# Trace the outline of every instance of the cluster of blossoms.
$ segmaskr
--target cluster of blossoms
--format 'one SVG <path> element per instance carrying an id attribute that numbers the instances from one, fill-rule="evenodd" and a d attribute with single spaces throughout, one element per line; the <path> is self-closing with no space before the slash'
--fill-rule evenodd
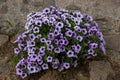
<path id="1" fill-rule="evenodd" d="M 92 17 L 87 14 L 80 14 L 82 13 L 76 11 L 74 12 L 70 12 L 67 10 L 60 8 L 56 8 L 52 6 L 50 8 L 46 8 L 41 12 L 30 13 L 27 17 L 27 22 L 25 26 L 26 31 L 20 35 L 16 41 L 14 42 L 18 45 L 16 46 L 18 47 L 14 48 L 14 52 L 17 56 L 19 59 L 19 60 L 16 66 L 16 74 L 21 76 L 23 78 L 27 77 L 27 75 L 34 73 L 40 72 L 42 70 L 46 70 L 50 68 L 57 69 L 55 70 L 61 71 L 67 69 L 69 69 L 71 66 L 76 67 L 78 64 L 79 60 L 84 58 L 87 59 L 97 56 L 102 52 L 103 53 L 105 53 L 105 47 L 104 49 L 105 42 L 102 34 L 99 30 L 98 28 L 98 24 L 94 21 Z"/>

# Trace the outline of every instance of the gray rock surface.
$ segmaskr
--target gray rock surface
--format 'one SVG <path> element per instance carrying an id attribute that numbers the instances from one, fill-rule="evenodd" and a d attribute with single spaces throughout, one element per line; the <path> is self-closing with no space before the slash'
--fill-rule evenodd
<path id="1" fill-rule="evenodd" d="M 108 76 L 112 73 L 113 73 L 112 68 L 109 62 L 105 61 L 94 61 L 89 63 L 90 73 L 90 80 L 107 80 Z"/>
<path id="2" fill-rule="evenodd" d="M 1 46 L 6 43 L 9 39 L 10 38 L 6 35 L 4 35 L 0 34 L 0 46 Z"/>

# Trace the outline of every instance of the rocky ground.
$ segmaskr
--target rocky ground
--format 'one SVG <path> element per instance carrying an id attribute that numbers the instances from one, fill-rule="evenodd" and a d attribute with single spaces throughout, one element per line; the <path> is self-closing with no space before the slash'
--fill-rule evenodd
<path id="1" fill-rule="evenodd" d="M 16 76 L 15 73 L 14 66 L 12 61 L 14 57 L 13 56 L 13 50 L 14 46 L 13 42 L 16 38 L 24 29 L 24 27 L 23 27 L 26 21 L 26 15 L 31 12 L 34 11 L 39 11 L 43 9 L 45 7 L 49 7 L 47 6 L 52 5 L 57 7 L 61 7 L 74 11 L 74 10 L 78 10 L 82 12 L 85 12 L 93 16 L 94 18 L 98 23 L 100 27 L 100 29 L 104 34 L 106 42 L 106 44 L 107 54 L 103 60 L 95 60 L 90 62 L 83 65 L 79 65 L 76 69 L 71 69 L 68 71 L 63 73 L 59 73 L 56 71 L 49 70 L 43 73 L 38 74 L 36 75 L 32 75 L 26 79 L 24 80 L 120 80 L 120 0 L 0 0 L 0 80 L 21 80 L 20 77 Z"/>

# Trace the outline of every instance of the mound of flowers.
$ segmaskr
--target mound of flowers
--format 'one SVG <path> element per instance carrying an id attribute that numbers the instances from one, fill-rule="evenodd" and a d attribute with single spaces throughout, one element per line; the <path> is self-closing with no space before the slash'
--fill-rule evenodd
<path id="1" fill-rule="evenodd" d="M 95 57 L 100 55 L 98 54 L 105 54 L 105 47 L 104 49 L 105 42 L 102 34 L 99 29 L 98 24 L 94 21 L 92 17 L 87 14 L 83 14 L 77 11 L 73 12 L 71 12 L 65 9 L 61 8 L 56 8 L 52 6 L 48 7 L 50 8 L 46 8 L 41 12 L 30 13 L 27 17 L 27 21 L 25 27 L 25 32 L 21 34 L 18 38 L 14 43 L 18 45 L 16 46 L 18 47 L 14 48 L 14 52 L 18 60 L 18 62 L 16 65 L 16 74 L 21 76 L 23 78 L 27 77 L 27 75 L 28 75 L 42 71 L 50 68 L 55 69 L 59 71 L 62 71 L 70 68 L 71 67 L 76 67 L 81 59 L 89 59 Z"/>

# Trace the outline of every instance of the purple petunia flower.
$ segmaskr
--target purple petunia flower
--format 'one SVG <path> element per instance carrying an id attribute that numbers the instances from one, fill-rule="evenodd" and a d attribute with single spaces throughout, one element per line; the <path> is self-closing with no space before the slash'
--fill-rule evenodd
<path id="1" fill-rule="evenodd" d="M 96 43 L 90 43 L 90 48 L 92 48 L 93 49 L 98 47 L 98 44 Z"/>
<path id="2" fill-rule="evenodd" d="M 42 45 L 39 49 L 40 52 L 45 52 L 45 47 L 43 46 Z"/>
<path id="3" fill-rule="evenodd" d="M 53 33 L 49 33 L 48 36 L 48 37 L 49 40 L 53 40 L 54 38 L 54 34 Z"/>
<path id="4" fill-rule="evenodd" d="M 45 8 L 43 11 L 43 13 L 48 14 L 50 13 L 50 8 Z"/>
<path id="5" fill-rule="evenodd" d="M 103 42 L 102 44 L 101 42 L 99 47 L 101 51 L 105 54 L 106 54 L 106 52 Z"/>
<path id="6" fill-rule="evenodd" d="M 77 36 L 76 39 L 81 42 L 83 39 L 83 37 L 81 36 Z"/>
<path id="7" fill-rule="evenodd" d="M 64 70 L 64 67 L 62 63 L 58 69 L 59 72 L 60 70 L 60 72 Z"/>
<path id="8" fill-rule="evenodd" d="M 53 45 L 48 45 L 47 48 L 47 50 L 52 51 L 54 47 Z"/>
<path id="9" fill-rule="evenodd" d="M 59 43 L 58 39 L 55 39 L 54 42 L 57 46 Z"/>
<path id="10" fill-rule="evenodd" d="M 51 40 L 46 40 L 46 44 L 49 45 L 51 44 Z"/>
<path id="11" fill-rule="evenodd" d="M 63 23 L 62 22 L 58 22 L 56 25 L 56 27 L 61 28 L 63 28 Z"/>
<path id="12" fill-rule="evenodd" d="M 39 60 L 37 61 L 39 65 L 42 65 L 43 64 L 43 60 Z"/>
<path id="13" fill-rule="evenodd" d="M 88 52 L 88 54 L 92 54 L 90 55 L 94 54 L 94 50 L 93 49 L 89 49 Z"/>
<path id="14" fill-rule="evenodd" d="M 49 65 L 45 63 L 43 64 L 42 65 L 42 69 L 45 70 L 49 68 L 48 66 Z"/>
<path id="15" fill-rule="evenodd" d="M 87 30 L 85 29 L 81 29 L 81 31 L 84 35 L 87 34 Z"/>
<path id="16" fill-rule="evenodd" d="M 52 62 L 52 57 L 50 56 L 47 57 L 47 62 Z"/>
<path id="17" fill-rule="evenodd" d="M 35 40 L 35 38 L 36 38 L 34 34 L 29 34 L 29 36 L 31 40 Z"/>
<path id="18" fill-rule="evenodd" d="M 35 24 L 40 27 L 42 26 L 42 22 L 38 20 L 37 21 L 36 19 Z"/>
<path id="19" fill-rule="evenodd" d="M 77 60 L 73 62 L 73 66 L 76 67 L 77 67 L 78 63 Z"/>
<path id="20" fill-rule="evenodd" d="M 70 49 L 67 53 L 67 56 L 70 57 L 74 57 L 74 52 L 71 50 Z"/>
<path id="21" fill-rule="evenodd" d="M 68 30 L 65 34 L 67 35 L 65 36 L 72 37 L 73 33 L 71 30 Z"/>
<path id="22" fill-rule="evenodd" d="M 70 68 L 70 64 L 66 62 L 64 64 L 63 62 L 63 66 L 65 69 L 69 69 Z"/>
<path id="23" fill-rule="evenodd" d="M 38 27 L 34 27 L 33 32 L 35 33 L 39 33 L 39 28 Z"/>
<path id="24" fill-rule="evenodd" d="M 17 68 L 16 71 L 17 76 L 18 75 L 22 75 L 23 71 L 21 69 Z"/>
<path id="25" fill-rule="evenodd" d="M 60 53 L 60 48 L 55 48 L 54 51 L 56 53 Z"/>
<path id="26" fill-rule="evenodd" d="M 43 44 L 44 42 L 45 44 L 46 40 L 45 38 L 41 38 L 40 40 Z"/>
<path id="27" fill-rule="evenodd" d="M 24 80 L 25 77 L 27 77 L 27 73 L 22 73 L 21 76 Z"/>
<path id="28" fill-rule="evenodd" d="M 14 48 L 14 53 L 17 54 L 21 51 L 17 48 Z"/>

